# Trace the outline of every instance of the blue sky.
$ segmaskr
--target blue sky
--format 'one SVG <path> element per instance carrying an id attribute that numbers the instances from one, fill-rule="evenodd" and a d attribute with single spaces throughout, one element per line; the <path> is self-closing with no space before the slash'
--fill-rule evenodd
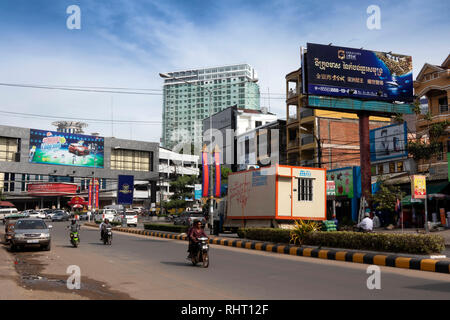
<path id="1" fill-rule="evenodd" d="M 270 102 L 271 110 L 281 118 L 285 117 L 285 104 L 280 94 L 285 92 L 284 75 L 300 67 L 299 48 L 309 42 L 339 45 L 413 55 L 414 78 L 425 62 L 440 64 L 450 52 L 449 44 L 450 24 L 448 17 L 450 6 L 449 0 L 409 1 L 330 1 L 283 0 L 269 1 L 211 1 L 95 0 L 0 0 L 0 49 L 2 53 L 0 61 L 0 82 L 63 85 L 124 87 L 162 89 L 162 82 L 157 73 L 181 69 L 238 63 L 248 63 L 257 69 L 262 93 L 261 105 L 268 106 L 267 91 L 272 93 Z M 139 120 L 161 121 L 162 96 L 137 96 L 101 93 L 81 93 L 61 91 L 0 87 L 1 102 L 0 109 L 57 116 L 74 116 L 90 118 Z M 91 123 L 88 132 L 99 132 L 103 135 L 151 141 L 159 141 L 162 125 L 102 125 Z M 27 119 L 0 115 L 0 124 L 50 129 L 50 120 Z M 67 30 L 66 25 L 66 8 L 74 3 L 81 8 L 81 30 Z M 370 30 L 366 28 L 367 7 L 374 4 L 381 8 L 381 30 Z"/>

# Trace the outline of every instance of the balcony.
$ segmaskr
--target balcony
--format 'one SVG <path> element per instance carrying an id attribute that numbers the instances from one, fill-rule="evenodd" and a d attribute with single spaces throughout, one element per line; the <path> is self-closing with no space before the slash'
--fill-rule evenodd
<path id="1" fill-rule="evenodd" d="M 303 109 L 300 114 L 301 118 L 301 119 L 309 117 L 314 116 L 314 110 L 312 109 Z"/>
<path id="2" fill-rule="evenodd" d="M 288 141 L 287 145 L 287 149 L 292 149 L 297 148 L 299 147 L 299 143 L 300 141 L 298 137 L 296 139 L 290 140 Z"/>
<path id="3" fill-rule="evenodd" d="M 316 166 L 314 164 L 314 160 L 303 160 L 300 162 L 300 166 L 307 167 L 312 167 Z"/>
<path id="4" fill-rule="evenodd" d="M 302 146 L 307 145 L 313 143 L 314 143 L 314 136 L 311 134 L 303 134 L 301 140 L 301 144 Z"/>

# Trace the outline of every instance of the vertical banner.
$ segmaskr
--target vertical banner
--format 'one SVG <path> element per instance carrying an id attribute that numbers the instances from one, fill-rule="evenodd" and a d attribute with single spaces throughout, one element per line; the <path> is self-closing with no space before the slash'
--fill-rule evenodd
<path id="1" fill-rule="evenodd" d="M 119 175 L 118 178 L 118 184 L 117 203 L 120 204 L 128 205 L 132 205 L 133 201 L 134 183 L 134 176 L 130 175 Z"/>
<path id="2" fill-rule="evenodd" d="M 91 180 L 89 180 L 88 195 L 88 205 L 89 209 L 90 209 L 94 208 L 92 206 L 92 185 Z"/>
<path id="3" fill-rule="evenodd" d="M 209 178 L 208 159 L 208 155 L 205 149 L 204 149 L 202 153 L 202 170 L 203 174 L 202 181 L 202 191 L 203 189 L 202 196 L 204 197 L 208 197 L 209 183 Z"/>
<path id="4" fill-rule="evenodd" d="M 422 175 L 413 175 L 411 181 L 411 198 L 414 199 L 426 199 L 427 194 L 426 193 L 426 177 Z"/>
<path id="5" fill-rule="evenodd" d="M 98 179 L 95 179 L 95 198 L 94 196 L 95 202 L 95 209 L 98 210 L 99 208 L 99 183 Z"/>
<path id="6" fill-rule="evenodd" d="M 195 184 L 194 187 L 194 199 L 196 200 L 200 200 L 202 196 L 202 185 L 200 184 Z"/>
<path id="7" fill-rule="evenodd" d="M 215 177 L 214 192 L 214 196 L 216 197 L 220 197 L 221 195 L 221 174 L 220 155 L 220 151 L 219 153 L 217 149 L 214 153 L 215 171 Z"/>

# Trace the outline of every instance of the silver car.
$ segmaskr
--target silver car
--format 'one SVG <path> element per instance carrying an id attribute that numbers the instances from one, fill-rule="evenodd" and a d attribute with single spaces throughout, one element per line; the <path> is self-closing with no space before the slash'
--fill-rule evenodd
<path id="1" fill-rule="evenodd" d="M 50 230 L 52 227 L 51 225 L 47 226 L 47 225 L 42 219 L 36 218 L 26 218 L 17 220 L 14 226 L 12 237 L 10 240 L 10 251 L 16 251 L 17 249 L 32 246 L 37 246 L 41 247 L 44 251 L 50 251 L 51 247 L 51 237 Z"/>

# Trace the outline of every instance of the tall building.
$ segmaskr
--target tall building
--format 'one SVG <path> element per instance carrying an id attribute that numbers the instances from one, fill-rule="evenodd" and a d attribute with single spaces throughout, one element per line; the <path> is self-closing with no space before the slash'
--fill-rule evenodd
<path id="1" fill-rule="evenodd" d="M 233 105 L 237 105 L 241 109 L 260 110 L 260 93 L 256 71 L 248 63 L 240 65 L 231 65 L 199 69 L 194 69 L 167 73 L 171 78 L 164 80 L 162 143 L 163 147 L 171 149 L 180 142 L 194 144 L 199 148 L 202 144 L 202 120 L 210 116 L 210 101 L 212 115 Z M 211 101 L 209 95 L 208 89 L 212 92 Z"/>

